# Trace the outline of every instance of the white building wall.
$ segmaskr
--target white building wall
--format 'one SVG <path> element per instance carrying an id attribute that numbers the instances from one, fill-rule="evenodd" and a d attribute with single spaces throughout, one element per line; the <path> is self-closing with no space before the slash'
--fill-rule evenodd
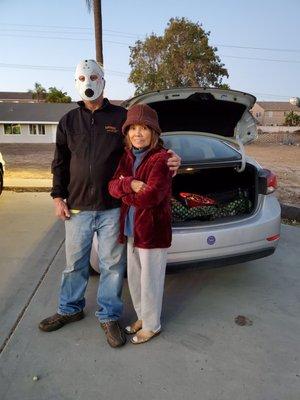
<path id="1" fill-rule="evenodd" d="M 38 134 L 34 135 L 30 134 L 29 128 L 29 124 L 21 124 L 21 134 L 10 135 L 4 134 L 4 124 L 0 124 L 0 143 L 55 143 L 56 133 L 57 124 L 45 124 L 45 135 Z"/>
<path id="2" fill-rule="evenodd" d="M 284 132 L 288 132 L 292 133 L 300 130 L 300 126 L 265 126 L 261 125 L 257 127 L 259 131 L 266 133 L 273 133 Z"/>

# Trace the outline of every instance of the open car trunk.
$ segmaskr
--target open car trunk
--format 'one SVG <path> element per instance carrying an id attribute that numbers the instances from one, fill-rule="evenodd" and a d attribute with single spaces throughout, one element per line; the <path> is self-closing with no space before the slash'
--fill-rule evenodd
<path id="1" fill-rule="evenodd" d="M 122 105 L 128 108 L 136 104 L 148 104 L 157 112 L 165 147 L 173 150 L 181 157 L 182 165 L 178 175 L 173 178 L 172 214 L 173 224 L 199 224 L 199 221 L 212 221 L 217 222 L 235 218 L 244 218 L 255 210 L 258 197 L 258 174 L 256 168 L 247 162 L 243 146 L 257 137 L 256 122 L 250 112 L 256 100 L 253 95 L 242 92 L 212 88 L 198 88 L 176 88 L 147 93 L 128 100 Z M 232 147 L 237 146 L 238 150 Z"/>
<path id="2" fill-rule="evenodd" d="M 173 178 L 172 193 L 172 213 L 173 225 L 192 224 L 198 223 L 202 221 L 213 221 L 218 222 L 233 219 L 239 219 L 251 214 L 255 209 L 257 205 L 258 191 L 258 183 L 257 170 L 252 164 L 246 164 L 244 172 L 237 172 L 235 168 L 231 166 L 221 167 L 197 168 L 182 168 L 178 175 Z M 204 198 L 195 196 L 196 201 L 192 202 L 193 207 L 187 199 L 193 199 L 193 196 L 186 198 L 186 193 L 193 195 L 200 195 Z"/>

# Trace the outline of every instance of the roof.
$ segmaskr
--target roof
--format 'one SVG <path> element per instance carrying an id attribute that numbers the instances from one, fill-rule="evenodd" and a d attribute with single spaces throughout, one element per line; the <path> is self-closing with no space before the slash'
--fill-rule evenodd
<path id="1" fill-rule="evenodd" d="M 13 100 L 33 100 L 32 93 L 24 92 L 0 92 L 0 100 L 8 100 L 12 101 Z"/>
<path id="2" fill-rule="evenodd" d="M 263 101 L 259 101 L 255 104 L 257 104 L 262 107 L 265 111 L 296 111 L 300 112 L 300 107 L 295 106 L 288 102 L 281 102 Z"/>
<path id="3" fill-rule="evenodd" d="M 77 103 L 0 103 L 0 122 L 58 122 L 63 115 L 72 109 L 77 107 Z"/>
<path id="4" fill-rule="evenodd" d="M 62 116 L 71 110 L 78 107 L 77 102 L 65 103 L 14 103 L 4 102 L 0 104 L 0 123 L 9 122 L 21 122 L 34 123 L 32 122 L 58 123 Z M 119 105 L 123 102 L 120 100 L 112 100 L 111 103 L 115 105 Z"/>
<path id="5" fill-rule="evenodd" d="M 32 93 L 26 92 L 1 92 L 0 90 L 0 102 L 15 102 L 19 101 L 26 102 L 34 102 L 34 103 L 38 102 L 38 100 L 32 97 Z M 125 100 L 110 100 L 111 103 L 119 106 Z M 39 102 L 45 102 L 45 100 L 40 99 Z"/>

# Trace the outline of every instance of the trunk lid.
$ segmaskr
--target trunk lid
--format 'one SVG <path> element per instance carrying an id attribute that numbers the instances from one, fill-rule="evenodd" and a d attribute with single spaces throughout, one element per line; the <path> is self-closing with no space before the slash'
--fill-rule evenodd
<path id="1" fill-rule="evenodd" d="M 134 97 L 126 101 L 122 105 L 127 108 L 136 104 L 140 104 L 144 103 L 148 104 L 157 111 L 161 128 L 163 132 L 177 132 L 188 131 L 221 138 L 237 144 L 241 147 L 244 144 L 254 140 L 257 136 L 256 122 L 250 111 L 257 99 L 252 95 L 247 93 L 237 91 L 211 88 L 202 88 L 177 88 L 148 93 Z"/>

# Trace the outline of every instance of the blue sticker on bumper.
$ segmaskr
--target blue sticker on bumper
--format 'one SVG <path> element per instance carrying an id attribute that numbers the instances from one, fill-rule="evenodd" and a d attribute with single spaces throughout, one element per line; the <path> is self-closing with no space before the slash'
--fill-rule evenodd
<path id="1" fill-rule="evenodd" d="M 215 236 L 209 236 L 207 239 L 207 244 L 210 245 L 211 245 L 215 244 L 216 240 Z"/>

